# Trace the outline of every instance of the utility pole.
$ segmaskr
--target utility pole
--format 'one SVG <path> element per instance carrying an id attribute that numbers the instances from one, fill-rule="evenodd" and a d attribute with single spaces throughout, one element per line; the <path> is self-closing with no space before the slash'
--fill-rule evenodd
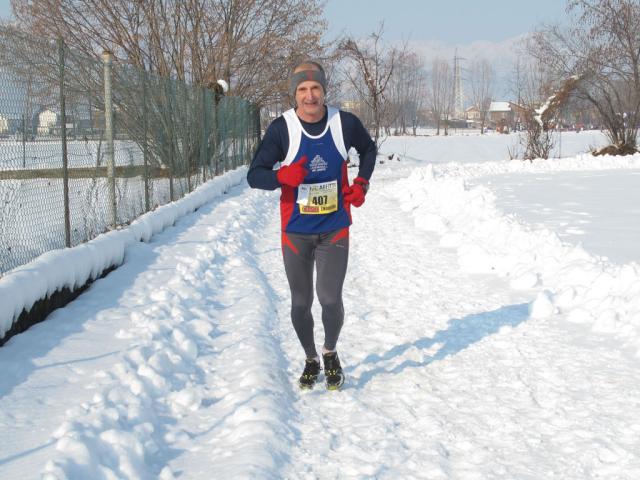
<path id="1" fill-rule="evenodd" d="M 453 108 L 453 115 L 455 119 L 464 119 L 464 94 L 462 86 L 462 80 L 460 60 L 465 60 L 458 56 L 456 48 L 454 55 L 454 66 L 453 70 L 454 74 L 454 84 L 453 99 L 454 103 Z"/>

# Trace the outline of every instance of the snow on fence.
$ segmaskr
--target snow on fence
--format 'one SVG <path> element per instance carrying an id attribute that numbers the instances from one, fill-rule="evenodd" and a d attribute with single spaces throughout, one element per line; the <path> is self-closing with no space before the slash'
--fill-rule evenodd
<path id="1" fill-rule="evenodd" d="M 35 322 L 31 321 L 29 314 L 35 310 L 47 310 L 47 304 L 63 302 L 108 271 L 121 265 L 124 260 L 127 246 L 140 241 L 148 241 L 156 234 L 175 223 L 178 219 L 226 192 L 229 188 L 240 183 L 246 177 L 246 168 L 242 167 L 218 177 L 200 186 L 193 192 L 174 202 L 161 206 L 152 212 L 146 213 L 125 227 L 102 234 L 91 240 L 75 247 L 47 252 L 28 264 L 15 269 L 0 279 L 0 346 L 14 334 L 19 333 Z"/>
<path id="2" fill-rule="evenodd" d="M 57 258 L 59 249 L 77 247 L 104 233 L 128 225 L 142 215 L 183 197 L 211 179 L 248 162 L 259 140 L 259 110 L 245 99 L 224 96 L 220 90 L 188 85 L 175 79 L 159 77 L 117 61 L 106 51 L 101 58 L 89 58 L 67 48 L 62 39 L 52 42 L 26 37 L 4 26 L 0 30 L 0 280 L 3 285 L 26 278 L 24 266 L 50 251 Z M 0 342 L 15 320 L 43 300 L 52 309 L 61 301 L 60 296 L 71 297 L 81 286 L 76 279 L 43 289 L 35 276 L 21 286 L 29 290 L 23 311 L 15 312 L 5 300 L 0 301 Z M 101 271 L 82 276 L 84 282 L 94 280 L 119 262 L 101 264 Z"/>

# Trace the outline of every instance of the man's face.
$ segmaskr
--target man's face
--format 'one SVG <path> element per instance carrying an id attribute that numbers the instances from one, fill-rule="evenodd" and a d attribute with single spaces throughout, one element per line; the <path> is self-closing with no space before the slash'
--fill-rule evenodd
<path id="1" fill-rule="evenodd" d="M 303 120 L 312 122 L 321 120 L 324 115 L 324 92 L 321 84 L 313 80 L 309 80 L 300 83 L 297 87 L 295 94 L 295 99 L 298 113 Z"/>

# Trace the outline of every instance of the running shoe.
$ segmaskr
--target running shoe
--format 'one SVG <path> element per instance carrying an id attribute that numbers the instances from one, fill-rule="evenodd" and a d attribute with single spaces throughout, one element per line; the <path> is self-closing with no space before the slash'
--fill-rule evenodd
<path id="1" fill-rule="evenodd" d="M 323 359 L 325 372 L 326 386 L 328 390 L 337 390 L 341 388 L 344 383 L 345 377 L 336 351 L 323 354 Z"/>
<path id="2" fill-rule="evenodd" d="M 305 365 L 304 370 L 299 380 L 299 385 L 301 389 L 312 389 L 316 382 L 319 374 L 321 370 L 320 362 L 315 359 L 305 359 Z"/>

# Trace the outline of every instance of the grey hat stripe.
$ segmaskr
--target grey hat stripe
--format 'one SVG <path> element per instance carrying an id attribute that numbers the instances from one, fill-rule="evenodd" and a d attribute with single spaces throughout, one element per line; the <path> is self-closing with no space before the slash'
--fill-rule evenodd
<path id="1" fill-rule="evenodd" d="M 326 93 L 326 77 L 323 71 L 317 70 L 305 70 L 294 73 L 292 76 L 290 83 L 290 90 L 292 95 L 295 99 L 295 93 L 299 84 L 305 81 L 315 81 L 321 84 L 324 92 Z"/>

